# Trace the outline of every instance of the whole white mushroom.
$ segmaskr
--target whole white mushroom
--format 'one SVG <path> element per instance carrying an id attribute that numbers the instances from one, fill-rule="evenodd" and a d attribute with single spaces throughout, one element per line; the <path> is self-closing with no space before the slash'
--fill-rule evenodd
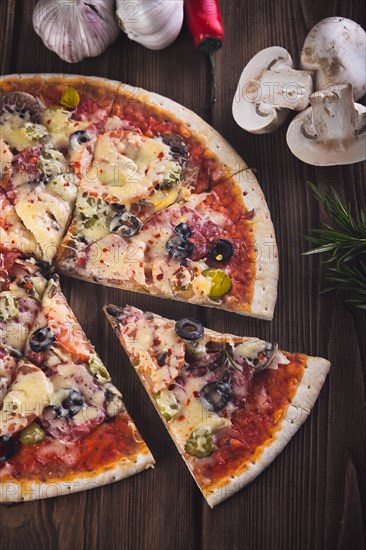
<path id="1" fill-rule="evenodd" d="M 366 160 L 366 107 L 353 101 L 352 85 L 348 84 L 314 92 L 310 97 L 311 107 L 300 113 L 295 117 L 289 126 L 287 133 L 287 143 L 293 154 L 305 163 L 321 166 L 340 165 L 352 164 Z"/>
<path id="2" fill-rule="evenodd" d="M 358 24 L 352 20 L 340 17 L 330 17 L 322 20 L 311 29 L 305 40 L 301 56 L 301 68 L 308 71 L 312 72 L 314 78 L 316 90 L 322 90 L 334 86 L 345 84 L 352 84 L 354 99 L 358 100 L 365 94 L 366 88 L 366 34 L 364 29 Z"/>

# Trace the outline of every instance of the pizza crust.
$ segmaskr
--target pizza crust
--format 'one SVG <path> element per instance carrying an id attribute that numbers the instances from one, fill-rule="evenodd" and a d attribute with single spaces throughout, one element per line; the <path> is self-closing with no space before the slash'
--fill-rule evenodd
<path id="1" fill-rule="evenodd" d="M 60 73 L 50 73 L 26 74 L 15 73 L 13 74 L 0 76 L 0 89 L 3 93 L 7 93 L 15 91 L 28 91 L 30 94 L 32 89 L 36 92 L 42 91 L 42 84 L 47 83 L 62 84 L 68 86 L 80 86 L 84 84 L 95 86 L 96 89 L 104 89 L 104 95 L 106 90 L 115 97 L 121 86 L 120 82 L 100 77 L 93 77 L 77 75 L 73 75 Z M 113 98 L 111 102 L 111 108 L 113 103 Z"/>
<path id="2" fill-rule="evenodd" d="M 148 468 L 153 468 L 155 463 L 153 458 L 148 450 L 144 453 L 138 454 L 135 459 L 127 458 L 125 464 L 120 462 L 106 467 L 100 473 L 90 472 L 83 474 L 77 474 L 64 480 L 60 479 L 52 479 L 46 482 L 36 481 L 14 481 L 12 480 L 0 482 L 0 503 L 10 503 L 37 500 L 41 499 L 61 496 L 99 487 L 107 484 L 127 478 Z"/>
<path id="3" fill-rule="evenodd" d="M 272 443 L 265 447 L 258 460 L 250 464 L 243 473 L 233 477 L 226 483 L 219 486 L 207 494 L 203 493 L 210 507 L 212 508 L 227 499 L 253 480 L 264 471 L 267 467 L 281 452 L 308 417 L 317 399 L 330 368 L 330 363 L 326 359 L 315 357 L 309 357 L 306 364 L 303 377 L 300 383 L 292 402 L 286 410 L 286 415 L 283 419 L 281 428 L 275 435 Z"/>

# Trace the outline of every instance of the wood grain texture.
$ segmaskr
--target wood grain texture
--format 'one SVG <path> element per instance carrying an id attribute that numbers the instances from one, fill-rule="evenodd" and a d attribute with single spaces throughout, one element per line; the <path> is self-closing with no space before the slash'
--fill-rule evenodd
<path id="1" fill-rule="evenodd" d="M 0 550 L 83 549 L 116 550 L 361 550 L 365 544 L 366 474 L 365 461 L 365 367 L 366 347 L 364 314 L 348 310 L 339 296 L 317 294 L 324 284 L 318 258 L 302 258 L 303 243 L 300 235 L 320 223 L 321 213 L 305 184 L 308 179 L 323 187 L 332 184 L 356 211 L 366 205 L 365 166 L 318 168 L 305 165 L 293 157 L 285 144 L 286 125 L 275 133 L 265 136 L 249 135 L 236 126 L 231 115 L 231 103 L 242 68 L 257 51 L 274 44 L 288 48 L 297 64 L 305 36 L 312 26 L 323 17 L 339 14 L 361 23 L 365 21 L 365 8 L 362 0 L 221 0 L 226 33 L 225 47 L 217 54 L 218 102 L 213 108 L 207 102 L 208 68 L 206 60 L 194 47 L 185 27 L 174 45 L 163 52 L 150 52 L 123 36 L 100 57 L 69 66 L 47 50 L 32 30 L 31 15 L 35 0 L 2 0 L 0 38 L 2 73 L 21 72 L 60 72 L 102 76 L 127 82 L 165 95 L 192 109 L 213 125 L 238 150 L 250 167 L 255 168 L 273 216 L 280 252 L 281 267 L 278 300 L 274 320 L 270 323 L 100 287 L 66 279 L 62 280 L 63 288 L 77 316 L 123 392 L 126 405 L 156 458 L 156 469 L 104 488 L 53 500 L 0 507 Z M 205 503 L 155 412 L 101 312 L 106 302 L 129 303 L 171 317 L 198 316 L 213 329 L 279 341 L 284 348 L 327 357 L 333 362 L 330 376 L 309 419 L 273 464 L 253 483 L 212 512 Z"/>

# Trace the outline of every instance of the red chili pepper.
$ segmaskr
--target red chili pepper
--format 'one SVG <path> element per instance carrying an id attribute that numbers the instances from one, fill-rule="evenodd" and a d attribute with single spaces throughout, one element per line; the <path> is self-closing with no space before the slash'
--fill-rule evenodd
<path id="1" fill-rule="evenodd" d="M 218 0 L 184 0 L 185 4 L 185 10 L 188 27 L 193 37 L 195 46 L 201 51 L 208 54 L 210 63 L 211 73 L 211 102 L 215 104 L 216 100 L 217 89 L 215 73 L 215 59 L 214 54 L 222 47 L 224 38 L 224 32 L 222 19 L 220 10 Z"/>

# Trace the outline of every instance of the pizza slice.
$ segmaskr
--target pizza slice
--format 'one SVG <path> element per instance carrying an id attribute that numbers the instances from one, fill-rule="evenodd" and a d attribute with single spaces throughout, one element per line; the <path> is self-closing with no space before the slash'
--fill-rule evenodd
<path id="1" fill-rule="evenodd" d="M 1 239 L 12 251 L 20 244 L 16 237 L 21 233 L 23 253 L 29 253 L 50 262 L 55 255 L 69 222 L 76 198 L 76 189 L 81 177 L 89 170 L 98 133 L 103 127 L 111 109 L 119 84 L 97 79 L 69 78 L 45 75 L 44 77 L 16 77 L 0 79 L 0 111 L 1 181 L 3 201 L 7 200 L 7 212 L 2 214 L 1 224 Z"/>
<path id="2" fill-rule="evenodd" d="M 0 400 L 0 502 L 31 500 L 72 493 L 119 480 L 153 466 L 154 459 L 127 412 L 123 403 L 121 394 L 111 381 L 110 375 L 83 332 L 60 289 L 57 278 L 50 278 L 43 296 L 42 304 L 32 328 L 22 357 L 14 358 L 10 383 Z"/>
<path id="3" fill-rule="evenodd" d="M 254 177 L 243 162 L 217 133 L 194 114 L 168 100 L 152 94 L 131 96 L 122 85 L 103 131 L 98 137 L 91 169 L 80 184 L 73 219 L 57 258 L 57 266 L 62 273 L 88 281 L 229 310 L 266 319 L 272 318 L 277 295 L 278 259 L 273 227 L 265 200 Z M 212 149 L 219 151 L 219 157 Z"/>
<path id="4" fill-rule="evenodd" d="M 44 265 L 32 258 L 24 259 L 19 253 L 6 250 L 0 244 L 0 347 L 12 354 L 21 356 L 25 344 L 32 326 L 41 308 L 42 297 L 47 283 L 46 275 L 50 275 L 44 269 Z"/>
<path id="5" fill-rule="evenodd" d="M 204 328 L 200 322 L 189 318 L 174 321 L 127 306 L 123 309 L 109 304 L 104 310 L 108 318 L 147 392 L 208 503 L 212 507 L 231 496 L 261 473 L 283 449 L 310 413 L 328 373 L 330 365 L 325 359 L 280 351 L 277 345 L 257 339 L 218 333 Z"/>

